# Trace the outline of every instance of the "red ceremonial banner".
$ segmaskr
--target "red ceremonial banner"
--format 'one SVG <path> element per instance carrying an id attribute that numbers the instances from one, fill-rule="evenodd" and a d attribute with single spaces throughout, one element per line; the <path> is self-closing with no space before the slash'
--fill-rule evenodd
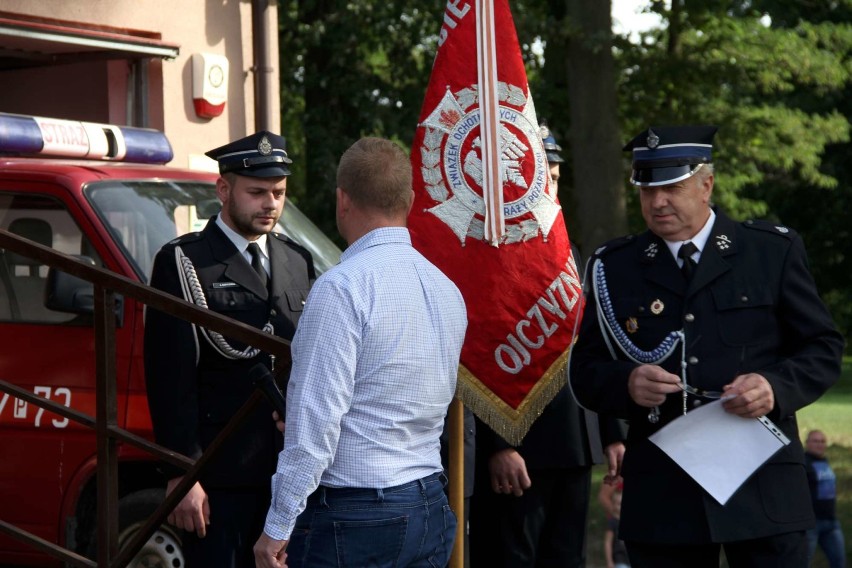
<path id="1" fill-rule="evenodd" d="M 541 411 L 566 383 L 565 370 L 574 325 L 582 304 L 581 283 L 571 251 L 565 223 L 549 171 L 512 17 L 506 0 L 448 0 L 438 50 L 412 148 L 415 200 L 409 223 L 414 246 L 441 269 L 459 286 L 467 305 L 469 325 L 461 359 L 459 390 L 462 401 L 506 440 L 517 445 Z"/>

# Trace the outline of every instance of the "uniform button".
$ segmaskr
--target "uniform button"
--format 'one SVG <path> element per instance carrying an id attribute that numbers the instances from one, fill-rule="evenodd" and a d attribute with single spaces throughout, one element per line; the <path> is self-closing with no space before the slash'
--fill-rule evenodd
<path id="1" fill-rule="evenodd" d="M 695 318 L 694 314 L 690 313 L 688 313 L 684 316 L 684 320 L 688 323 L 690 323 L 694 322 Z"/>
<path id="2" fill-rule="evenodd" d="M 692 365 L 696 365 L 699 361 L 699 359 L 695 356 L 690 356 L 687 360 L 688 364 Z"/>
<path id="3" fill-rule="evenodd" d="M 701 406 L 702 402 L 703 401 L 699 400 L 696 399 L 692 401 L 692 404 L 693 408 L 697 408 L 697 407 Z"/>
<path id="4" fill-rule="evenodd" d="M 277 311 L 275 309 L 271 309 L 273 310 L 270 310 L 270 316 L 274 317 L 275 316 L 277 315 Z"/>
<path id="5" fill-rule="evenodd" d="M 237 303 L 233 300 L 229 300 L 229 306 L 235 306 L 236 304 Z"/>
<path id="6" fill-rule="evenodd" d="M 638 308 L 638 312 L 643 313 L 645 310 L 644 306 L 639 306 Z"/>
<path id="7" fill-rule="evenodd" d="M 749 299 L 748 296 L 744 295 L 741 297 L 741 301 L 744 303 L 748 302 Z"/>

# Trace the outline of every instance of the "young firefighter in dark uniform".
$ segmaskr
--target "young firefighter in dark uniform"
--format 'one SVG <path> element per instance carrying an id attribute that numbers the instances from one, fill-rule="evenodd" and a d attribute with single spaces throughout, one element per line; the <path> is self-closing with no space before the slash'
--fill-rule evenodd
<path id="1" fill-rule="evenodd" d="M 624 149 L 633 151 L 632 183 L 640 187 L 640 203 L 649 231 L 610 242 L 596 250 L 586 280 L 588 302 L 571 363 L 570 383 L 579 402 L 586 407 L 631 420 L 622 472 L 624 484 L 620 531 L 634 567 L 718 567 L 721 546 L 731 568 L 800 568 L 807 565 L 806 530 L 814 524 L 795 412 L 823 394 L 838 379 L 843 342 L 817 292 L 799 235 L 781 224 L 758 221 L 735 222 L 709 204 L 714 182 L 711 154 L 715 126 L 652 127 L 632 140 Z M 747 418 L 768 417 L 793 441 L 774 455 L 722 507 L 647 438 L 661 427 L 720 395 L 732 396 L 722 403 L 727 412 Z"/>
<path id="2" fill-rule="evenodd" d="M 311 254 L 274 229 L 284 207 L 289 163 L 283 137 L 263 131 L 206 153 L 218 162 L 221 175 L 215 187 L 223 209 L 201 232 L 187 234 L 166 244 L 156 255 L 150 285 L 286 339 L 291 339 L 315 274 Z M 149 405 L 157 442 L 192 458 L 198 457 L 253 392 L 249 371 L 258 361 L 273 367 L 269 354 L 153 309 L 146 312 L 145 341 L 145 363 Z M 270 500 L 269 479 L 274 471 L 281 441 L 267 405 L 260 405 L 219 451 L 219 455 L 168 518 L 172 524 L 185 530 L 184 551 L 188 567 L 231 567 L 254 566 L 252 547 L 261 532 Z M 181 479 L 176 471 L 166 490 L 171 491 Z"/>
<path id="3" fill-rule="evenodd" d="M 476 484 L 472 500 L 471 539 L 471 560 L 474 567 L 580 568 L 586 564 L 586 524 L 591 484 L 591 467 L 607 458 L 613 472 L 623 450 L 621 425 L 615 420 L 599 416 L 578 407 L 566 385 L 555 397 L 536 420 L 519 446 L 513 447 L 481 421 L 476 424 Z M 542 126 L 541 133 L 552 181 L 556 185 L 560 175 L 561 149 L 547 127 Z M 573 251 L 575 262 L 580 262 L 576 247 Z"/>

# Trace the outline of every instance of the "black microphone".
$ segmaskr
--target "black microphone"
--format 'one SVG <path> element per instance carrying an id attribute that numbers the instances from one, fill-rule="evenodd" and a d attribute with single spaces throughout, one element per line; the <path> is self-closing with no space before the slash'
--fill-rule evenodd
<path id="1" fill-rule="evenodd" d="M 256 388 L 260 390 L 276 412 L 281 420 L 284 420 L 286 413 L 286 399 L 283 393 L 279 389 L 270 370 L 262 363 L 257 363 L 249 370 L 249 377 Z"/>

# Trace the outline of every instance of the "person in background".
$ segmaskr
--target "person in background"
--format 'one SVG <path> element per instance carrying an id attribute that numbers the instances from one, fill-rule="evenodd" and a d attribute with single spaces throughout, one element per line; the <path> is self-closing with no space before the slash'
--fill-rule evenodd
<path id="1" fill-rule="evenodd" d="M 471 501 L 471 564 L 478 567 L 583 567 L 586 559 L 586 523 L 590 496 L 592 464 L 604 462 L 602 439 L 613 476 L 623 453 L 623 433 L 617 421 L 599 417 L 578 407 L 566 385 L 555 397 L 536 420 L 519 446 L 512 446 L 481 421 L 477 421 L 476 455 L 477 459 L 474 495 Z M 542 127 L 541 134 L 555 191 L 559 176 L 560 148 L 549 129 Z M 575 262 L 580 261 L 574 248 Z"/>
<path id="2" fill-rule="evenodd" d="M 830 465 L 826 455 L 827 439 L 825 433 L 819 430 L 813 430 L 808 433 L 805 443 L 805 464 L 816 522 L 816 527 L 807 531 L 809 561 L 813 559 L 817 545 L 822 549 L 829 563 L 830 568 L 844 568 L 846 555 L 843 532 L 836 514 L 837 491 L 835 474 Z"/>
<path id="3" fill-rule="evenodd" d="M 618 524 L 620 516 L 622 493 L 617 489 L 611 493 L 611 501 L 607 509 L 612 512 L 606 521 L 607 525 L 604 537 L 604 551 L 607 568 L 629 568 L 630 565 L 626 547 L 623 541 L 618 537 Z"/>
<path id="4" fill-rule="evenodd" d="M 336 215 L 339 231 L 348 244 L 339 264 L 318 278 L 308 298 L 292 344 L 293 365 L 288 389 L 285 441 L 272 482 L 273 497 L 263 533 L 255 545 L 255 557 L 258 568 L 289 566 L 445 566 L 455 539 L 456 518 L 447 503 L 439 440 L 447 410 L 455 392 L 459 359 L 467 325 L 466 308 L 460 291 L 446 276 L 412 247 L 406 223 L 413 200 L 411 163 L 405 152 L 391 141 L 369 137 L 355 142 L 342 156 L 337 170 Z"/>
<path id="5" fill-rule="evenodd" d="M 598 501 L 602 508 L 607 519 L 613 516 L 612 507 L 612 496 L 616 491 L 621 492 L 623 489 L 623 480 L 620 475 L 618 475 L 611 479 L 604 478 L 604 479 L 600 486 L 598 494 Z"/>
<path id="6" fill-rule="evenodd" d="M 542 121 L 539 132 L 543 143 L 551 181 L 554 192 L 558 190 L 558 185 L 561 175 L 561 164 L 565 162 L 561 154 L 562 148 L 558 143 L 547 125 Z"/>
<path id="7" fill-rule="evenodd" d="M 624 483 L 620 530 L 634 568 L 718 568 L 722 547 L 731 568 L 800 568 L 808 562 L 805 532 L 814 524 L 795 412 L 817 399 L 838 379 L 844 343 L 817 291 L 800 236 L 783 224 L 757 221 L 735 222 L 710 203 L 715 179 L 711 156 L 716 126 L 654 126 L 638 134 L 624 149 L 632 151 L 632 183 L 639 187 L 639 200 L 648 231 L 609 242 L 595 250 L 590 266 L 585 312 L 570 364 L 570 384 L 580 405 L 631 421 L 621 475 Z M 724 397 L 720 403 L 725 412 L 744 418 L 767 417 L 792 441 L 763 464 L 722 506 L 648 437 L 691 410 Z"/>
<path id="8" fill-rule="evenodd" d="M 155 257 L 150 286 L 286 339 L 291 339 L 316 272 L 309 252 L 274 230 L 284 208 L 290 162 L 283 137 L 263 131 L 207 152 L 208 156 L 218 161 L 220 175 L 215 188 L 223 207 L 202 231 L 181 236 L 164 245 Z M 274 368 L 270 355 L 155 309 L 147 309 L 144 339 L 144 361 L 149 404 L 156 442 L 196 460 L 255 390 L 247 375 L 257 362 Z M 268 480 L 273 471 L 281 440 L 266 405 L 259 405 L 221 448 L 218 455 L 170 515 L 169 522 L 185 531 L 182 548 L 188 568 L 253 566 L 252 544 L 261 532 L 270 497 Z M 167 470 L 167 492 L 171 492 L 181 480 L 184 472 Z"/>

